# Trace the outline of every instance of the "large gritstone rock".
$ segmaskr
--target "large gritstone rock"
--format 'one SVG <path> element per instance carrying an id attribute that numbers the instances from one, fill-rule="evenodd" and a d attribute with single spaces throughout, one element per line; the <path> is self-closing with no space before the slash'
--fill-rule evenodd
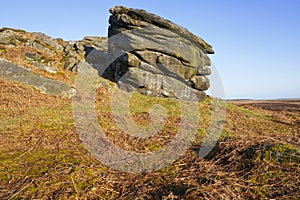
<path id="1" fill-rule="evenodd" d="M 190 88 L 191 91 L 195 93 L 198 98 L 202 99 L 207 95 L 203 92 L 209 88 L 209 80 L 205 77 L 211 73 L 210 67 L 210 58 L 205 54 L 213 54 L 214 52 L 211 46 L 202 39 L 196 36 L 184 28 L 158 16 L 149 13 L 145 11 L 118 6 L 110 9 L 111 14 L 109 21 L 110 25 L 108 35 L 109 39 L 108 50 L 111 61 L 114 60 L 110 66 L 109 70 L 113 72 L 111 79 L 119 83 L 120 87 L 130 91 L 136 90 L 144 94 L 151 96 L 155 96 L 174 97 L 184 99 L 190 98 L 185 88 Z"/>

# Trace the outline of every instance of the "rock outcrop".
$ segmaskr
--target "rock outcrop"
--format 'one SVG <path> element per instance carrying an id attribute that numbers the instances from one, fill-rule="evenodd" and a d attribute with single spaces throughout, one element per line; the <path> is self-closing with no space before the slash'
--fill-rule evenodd
<path id="1" fill-rule="evenodd" d="M 42 33 L 36 32 L 31 33 L 23 30 L 8 28 L 0 28 L 0 78 L 28 85 L 36 88 L 43 93 L 61 96 L 70 96 L 69 91 L 71 87 L 67 84 L 54 80 L 48 79 L 51 78 L 58 79 L 57 76 L 64 77 L 64 70 L 77 71 L 83 62 L 87 62 L 94 65 L 95 68 L 99 68 L 99 66 L 105 59 L 107 51 L 107 37 L 88 36 L 78 41 L 65 41 L 61 39 L 55 39 Z M 5 70 L 11 71 L 13 73 L 5 73 Z M 46 71 L 48 78 L 44 77 Z"/>
<path id="2" fill-rule="evenodd" d="M 63 63 L 65 43 L 67 43 L 61 39 L 54 39 L 42 33 L 36 32 L 31 33 L 23 30 L 8 28 L 2 28 L 0 31 L 0 53 L 4 52 L 5 56 L 1 54 L 1 57 L 14 61 L 18 64 L 27 64 L 38 70 L 45 71 L 49 73 L 54 74 L 59 70 L 57 66 L 59 66 L 61 61 Z"/>
<path id="3" fill-rule="evenodd" d="M 2 28 L 0 31 L 0 52 L 10 48 L 14 48 L 23 47 L 31 50 L 25 52 L 24 55 L 18 55 L 22 56 L 34 66 L 38 69 L 46 71 L 50 73 L 54 73 L 58 70 L 53 67 L 55 65 L 62 65 L 64 69 L 76 72 L 78 67 L 80 63 L 86 61 L 92 63 L 98 64 L 105 59 L 107 51 L 108 41 L 107 37 L 89 36 L 85 37 L 81 40 L 77 41 L 65 41 L 61 39 L 55 39 L 45 34 L 38 32 L 34 32 L 32 33 L 17 29 L 9 28 Z M 54 57 L 59 59 L 53 59 Z"/>
<path id="4" fill-rule="evenodd" d="M 109 21 L 110 26 L 108 34 L 109 40 L 109 56 L 113 58 L 117 58 L 111 65 L 111 69 L 114 73 L 112 78 L 118 83 L 120 87 L 129 91 L 137 91 L 150 96 L 155 96 L 174 97 L 182 99 L 190 99 L 191 92 L 196 94 L 198 99 L 202 99 L 206 96 L 204 91 L 208 89 L 210 85 L 207 77 L 211 72 L 210 67 L 210 58 L 205 54 L 213 54 L 214 52 L 211 46 L 202 39 L 196 36 L 184 28 L 158 16 L 151 14 L 145 11 L 118 6 L 110 9 L 111 14 Z"/>
<path id="5" fill-rule="evenodd" d="M 199 100 L 205 98 L 205 92 L 210 86 L 207 76 L 211 74 L 210 65 L 210 60 L 207 54 L 214 54 L 212 46 L 186 29 L 168 20 L 142 10 L 117 6 L 109 10 L 111 14 L 109 21 L 108 37 L 89 36 L 77 41 L 65 41 L 61 39 L 54 39 L 42 33 L 29 33 L 22 30 L 7 28 L 0 29 L 0 57 L 13 61 L 15 64 L 28 67 L 36 73 L 41 74 L 40 71 L 45 71 L 49 74 L 63 73 L 63 69 L 77 72 L 79 67 L 86 62 L 98 70 L 99 75 L 116 82 L 120 88 L 129 91 L 136 91 L 149 96 L 155 96 L 168 97 L 189 100 L 195 96 Z M 15 53 L 18 57 L 14 57 Z"/>

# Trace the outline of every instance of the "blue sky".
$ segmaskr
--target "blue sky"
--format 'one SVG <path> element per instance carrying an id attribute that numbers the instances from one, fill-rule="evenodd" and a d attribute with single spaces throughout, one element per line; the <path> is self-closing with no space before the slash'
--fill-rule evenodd
<path id="1" fill-rule="evenodd" d="M 171 20 L 187 28 L 213 45 L 216 54 L 211 57 L 222 79 L 225 90 L 226 98 L 274 99 L 279 98 L 300 98 L 300 0 L 253 0 L 249 1 L 235 0 L 187 0 L 183 1 L 159 0 L 144 1 L 138 0 L 109 0 L 61 1 L 57 0 L 47 1 L 25 0 L 1 1 L 0 27 L 11 27 L 23 29 L 30 31 L 37 31 L 45 33 L 53 37 L 58 37 L 68 40 L 80 39 L 88 35 L 107 36 L 109 8 L 118 5 L 144 9 Z"/>

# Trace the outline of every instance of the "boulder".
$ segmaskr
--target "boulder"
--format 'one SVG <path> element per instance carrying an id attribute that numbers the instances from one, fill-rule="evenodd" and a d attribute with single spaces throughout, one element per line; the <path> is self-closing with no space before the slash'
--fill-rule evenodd
<path id="1" fill-rule="evenodd" d="M 57 40 L 59 39 L 54 39 L 47 35 L 39 32 L 35 32 L 31 34 L 35 37 L 35 42 L 40 44 L 45 47 L 55 52 L 62 53 L 64 49 L 64 48 Z"/>
<path id="2" fill-rule="evenodd" d="M 27 52 L 24 54 L 24 58 L 29 61 L 37 61 L 41 60 L 41 56 L 37 53 L 35 52 Z"/>
<path id="3" fill-rule="evenodd" d="M 108 40 L 108 55 L 110 60 L 114 60 L 108 70 L 114 73 L 111 78 L 118 83 L 120 87 L 129 91 L 139 91 L 144 94 L 148 95 L 172 97 L 187 99 L 188 95 L 183 96 L 177 94 L 184 94 L 185 87 L 190 87 L 197 96 L 203 98 L 205 93 L 203 91 L 207 90 L 210 86 L 208 78 L 206 76 L 211 74 L 210 65 L 210 60 L 207 54 L 213 54 L 214 52 L 211 45 L 206 42 L 186 29 L 168 20 L 142 10 L 117 6 L 109 10 L 111 14 L 109 21 Z"/>

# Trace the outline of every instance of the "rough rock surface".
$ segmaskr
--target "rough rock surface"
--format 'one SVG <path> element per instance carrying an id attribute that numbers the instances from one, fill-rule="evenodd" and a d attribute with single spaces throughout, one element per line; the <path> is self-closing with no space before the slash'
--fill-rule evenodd
<path id="1" fill-rule="evenodd" d="M 48 79 L 33 73 L 32 71 L 28 69 L 14 64 L 4 59 L 0 59 L 0 78 L 3 79 L 31 86 L 37 89 L 42 93 L 46 94 L 66 97 L 70 98 L 76 94 L 76 90 L 72 88 L 68 85 L 65 83 L 58 81 L 50 79 Z"/>
<path id="2" fill-rule="evenodd" d="M 131 91 L 137 90 L 145 94 L 153 96 L 158 96 L 175 97 L 185 99 L 189 98 L 186 92 L 187 87 L 193 88 L 192 90 L 200 100 L 206 96 L 203 91 L 207 90 L 210 85 L 207 77 L 211 72 L 208 66 L 210 66 L 210 58 L 205 54 L 210 54 L 214 53 L 212 47 L 202 39 L 196 36 L 184 28 L 160 17 L 142 10 L 133 9 L 120 6 L 110 9 L 111 15 L 109 21 L 110 25 L 108 34 L 109 38 L 109 53 L 111 57 L 118 57 L 111 65 L 111 69 L 114 73 L 112 79 L 118 82 L 121 87 Z"/>

